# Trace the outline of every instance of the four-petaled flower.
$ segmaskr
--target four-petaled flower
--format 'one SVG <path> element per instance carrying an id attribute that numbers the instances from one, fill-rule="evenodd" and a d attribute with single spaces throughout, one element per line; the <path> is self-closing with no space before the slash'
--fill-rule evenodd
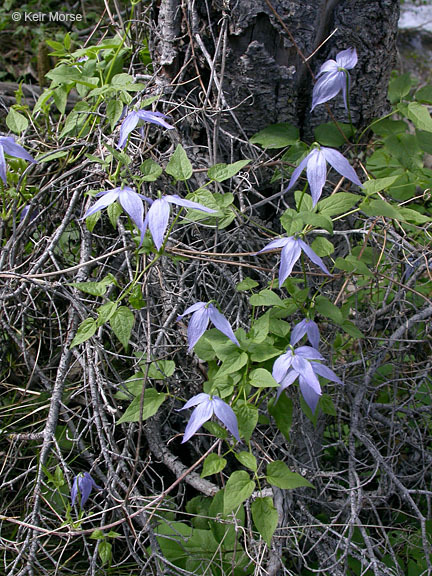
<path id="1" fill-rule="evenodd" d="M 170 203 L 187 208 L 193 209 L 208 213 L 213 213 L 217 212 L 198 203 L 181 198 L 177 195 L 167 195 L 155 200 L 142 196 L 141 197 L 151 205 L 146 216 L 142 230 L 142 237 L 148 227 L 150 230 L 153 240 L 157 249 L 160 250 L 163 242 L 170 215 Z"/>
<path id="2" fill-rule="evenodd" d="M 137 125 L 141 121 L 152 123 L 163 127 L 167 129 L 173 129 L 174 127 L 167 123 L 164 119 L 169 117 L 161 113 L 142 109 L 143 110 L 133 111 L 129 113 L 122 123 L 120 131 L 120 137 L 117 146 L 122 149 L 125 145 L 129 134 Z"/>
<path id="3" fill-rule="evenodd" d="M 141 195 L 128 186 L 118 187 L 110 190 L 100 192 L 95 196 L 100 198 L 94 205 L 87 210 L 82 219 L 84 219 L 93 214 L 107 207 L 118 200 L 121 206 L 130 217 L 142 234 L 144 233 L 144 208 Z"/>
<path id="4" fill-rule="evenodd" d="M 205 393 L 201 393 L 191 398 L 180 410 L 187 409 L 191 407 L 196 406 L 185 429 L 184 436 L 182 442 L 183 443 L 189 440 L 206 421 L 210 420 L 214 413 L 237 440 L 240 441 L 237 419 L 231 407 L 217 396 L 211 396 Z"/>
<path id="5" fill-rule="evenodd" d="M 16 143 L 14 137 L 10 136 L 6 137 L 0 136 L 0 177 L 6 186 L 7 185 L 6 168 L 6 161 L 4 155 L 5 153 L 10 156 L 26 160 L 33 163 L 37 162 L 24 148 Z"/>
<path id="6" fill-rule="evenodd" d="M 362 185 L 357 175 L 352 167 L 343 155 L 339 152 L 331 148 L 323 147 L 315 148 L 304 158 L 293 172 L 288 186 L 285 191 L 287 191 L 292 188 L 298 179 L 302 171 L 306 168 L 309 185 L 314 206 L 316 205 L 321 195 L 327 176 L 327 162 L 340 174 L 355 184 L 361 187 Z"/>
<path id="7" fill-rule="evenodd" d="M 347 71 L 355 67 L 358 61 L 356 48 L 350 48 L 340 52 L 336 55 L 336 60 L 330 59 L 323 63 L 317 76 L 318 79 L 313 89 L 311 112 L 318 105 L 326 102 L 333 98 L 342 90 L 345 107 L 348 111 L 347 92 L 347 82 L 349 85 L 349 75 Z"/>
<path id="8" fill-rule="evenodd" d="M 291 348 L 277 359 L 274 364 L 272 373 L 273 377 L 280 385 L 277 396 L 279 399 L 281 392 L 289 386 L 298 378 L 301 392 L 306 402 L 313 412 L 315 412 L 321 392 L 321 387 L 317 376 L 321 376 L 329 380 L 342 384 L 341 380 L 337 376 L 331 369 L 316 361 L 324 359 L 320 353 L 314 348 L 307 346 L 302 346 L 295 350 Z"/>
<path id="9" fill-rule="evenodd" d="M 272 241 L 264 248 L 258 252 L 258 254 L 267 252 L 278 248 L 282 248 L 279 272 L 279 287 L 281 287 L 286 279 L 290 274 L 294 265 L 300 257 L 302 251 L 308 256 L 311 261 L 322 269 L 325 274 L 331 275 L 322 260 L 303 240 L 292 236 L 287 238 L 279 238 Z"/>
<path id="10" fill-rule="evenodd" d="M 291 346 L 295 346 L 303 337 L 305 335 L 307 335 L 309 341 L 312 345 L 313 348 L 318 349 L 319 346 L 320 336 L 319 330 L 317 324 L 312 320 L 305 318 L 294 327 L 291 333 L 290 344 Z"/>
<path id="11" fill-rule="evenodd" d="M 88 499 L 93 488 L 97 490 L 103 489 L 97 485 L 89 473 L 85 472 L 86 473 L 80 473 L 75 477 L 72 488 L 71 492 L 71 496 L 72 506 L 74 506 L 78 493 L 80 494 L 80 505 L 82 509 Z"/>
<path id="12" fill-rule="evenodd" d="M 204 333 L 210 320 L 214 324 L 217 329 L 229 338 L 232 342 L 238 346 L 240 346 L 228 320 L 222 315 L 212 303 L 201 302 L 197 302 L 185 310 L 185 312 L 177 317 L 177 321 L 181 320 L 187 314 L 193 313 L 188 326 L 188 335 L 189 351 L 191 351 L 194 346 Z"/>

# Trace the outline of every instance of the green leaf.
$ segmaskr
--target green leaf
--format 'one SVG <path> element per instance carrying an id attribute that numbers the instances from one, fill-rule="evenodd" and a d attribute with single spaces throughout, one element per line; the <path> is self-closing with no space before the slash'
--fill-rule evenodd
<path id="1" fill-rule="evenodd" d="M 70 347 L 71 349 L 76 346 L 84 342 L 90 338 L 95 334 L 97 327 L 96 321 L 92 318 L 87 318 L 82 322 L 78 328 L 77 332 L 71 343 Z"/>
<path id="2" fill-rule="evenodd" d="M 269 371 L 263 368 L 258 368 L 250 372 L 250 383 L 253 387 L 260 388 L 269 388 L 278 387 L 279 385 L 274 379 Z"/>
<path id="3" fill-rule="evenodd" d="M 9 129 L 16 134 L 20 134 L 22 132 L 27 129 L 29 123 L 26 117 L 17 111 L 12 107 L 11 107 L 6 117 L 6 123 Z"/>
<path id="4" fill-rule="evenodd" d="M 319 228 L 323 228 L 331 234 L 333 233 L 333 223 L 331 219 L 326 215 L 322 214 L 318 214 L 310 212 L 303 212 L 303 210 L 300 214 L 302 220 L 305 224 Z"/>
<path id="5" fill-rule="evenodd" d="M 318 210 L 320 213 L 329 217 L 337 216 L 346 213 L 352 209 L 360 199 L 358 195 L 342 192 L 341 193 L 337 193 L 327 198 L 320 200 L 317 205 Z"/>
<path id="6" fill-rule="evenodd" d="M 270 323 L 270 310 L 253 322 L 252 328 L 248 335 L 251 341 L 255 343 L 260 343 L 264 341 L 268 335 Z"/>
<path id="7" fill-rule="evenodd" d="M 143 421 L 154 415 L 167 397 L 167 395 L 159 392 L 152 388 L 146 388 L 144 392 L 144 398 L 142 420 Z M 132 401 L 121 418 L 119 419 L 118 424 L 128 422 L 138 422 L 140 413 L 141 395 L 137 395 Z"/>
<path id="8" fill-rule="evenodd" d="M 236 286 L 236 290 L 240 292 L 243 291 L 247 291 L 251 290 L 256 287 L 259 286 L 258 282 L 248 277 L 247 277 L 243 279 L 245 280 L 239 282 Z"/>
<path id="9" fill-rule="evenodd" d="M 359 207 L 367 216 L 381 216 L 389 218 L 403 221 L 404 219 L 403 215 L 397 207 L 381 199 L 374 199 L 374 200 L 362 202 Z"/>
<path id="10" fill-rule="evenodd" d="M 282 215 L 280 219 L 281 224 L 284 229 L 288 235 L 292 235 L 298 232 L 302 231 L 304 224 L 302 216 L 303 212 L 300 214 L 296 212 L 296 210 L 288 208 Z"/>
<path id="11" fill-rule="evenodd" d="M 404 98 L 408 94 L 410 90 L 412 85 L 412 81 L 409 74 L 402 74 L 391 79 L 389 84 L 388 95 L 389 100 L 393 104 L 398 102 Z"/>
<path id="12" fill-rule="evenodd" d="M 255 457 L 252 453 L 244 451 L 235 454 L 236 459 L 244 466 L 251 470 L 255 472 L 257 471 L 257 462 Z"/>
<path id="13" fill-rule="evenodd" d="M 311 247 L 312 249 L 319 257 L 328 256 L 334 252 L 334 247 L 332 243 L 323 237 L 316 237 L 314 241 L 312 242 Z"/>
<path id="14" fill-rule="evenodd" d="M 186 181 L 192 176 L 193 172 L 192 166 L 187 156 L 185 151 L 182 146 L 178 144 L 175 151 L 172 155 L 165 169 L 166 173 L 170 175 L 178 181 Z"/>
<path id="15" fill-rule="evenodd" d="M 222 471 L 225 467 L 227 463 L 226 459 L 216 454 L 211 454 L 204 459 L 203 469 L 201 474 L 201 478 L 203 478 L 215 474 L 217 474 Z"/>
<path id="16" fill-rule="evenodd" d="M 231 512 L 251 496 L 255 488 L 255 482 L 251 480 L 249 474 L 245 471 L 237 471 L 232 473 L 226 484 L 224 492 L 223 514 L 228 514 Z"/>
<path id="17" fill-rule="evenodd" d="M 234 411 L 237 417 L 239 431 L 241 436 L 243 436 L 246 442 L 249 442 L 252 434 L 258 422 L 258 409 L 253 405 L 243 400 L 237 400 L 237 401 L 234 407 Z"/>
<path id="18" fill-rule="evenodd" d="M 344 322 L 340 325 L 345 332 L 354 338 L 361 339 L 359 338 L 364 338 L 364 334 L 350 321 L 348 320 L 344 320 Z"/>
<path id="19" fill-rule="evenodd" d="M 127 348 L 131 334 L 135 319 L 134 315 L 130 309 L 124 306 L 120 306 L 114 313 L 111 317 L 109 321 L 111 327 L 114 333 L 125 349 Z"/>
<path id="20" fill-rule="evenodd" d="M 404 134 L 408 130 L 408 125 L 406 121 L 400 120 L 394 120 L 386 118 L 372 124 L 371 128 L 376 135 L 380 136 L 384 136 Z"/>
<path id="21" fill-rule="evenodd" d="M 171 360 L 162 359 L 153 362 L 150 364 L 148 372 L 148 378 L 159 380 L 162 380 L 170 377 L 174 374 L 175 370 L 175 362 Z"/>
<path id="22" fill-rule="evenodd" d="M 106 114 L 108 119 L 110 123 L 111 130 L 113 131 L 118 121 L 121 116 L 123 109 L 123 103 L 117 99 L 112 99 L 108 104 L 106 110 Z"/>
<path id="23" fill-rule="evenodd" d="M 143 299 L 142 294 L 142 287 L 138 284 L 133 287 L 133 288 L 128 298 L 129 303 L 134 309 L 139 310 L 145 307 L 147 302 Z"/>
<path id="24" fill-rule="evenodd" d="M 253 520 L 256 527 L 264 540 L 269 547 L 271 546 L 271 541 L 279 520 L 277 511 L 273 505 L 272 497 L 265 497 L 263 498 L 257 498 L 251 505 L 251 511 Z"/>
<path id="25" fill-rule="evenodd" d="M 110 301 L 100 306 L 97 310 L 98 317 L 97 322 L 97 326 L 99 327 L 106 323 L 112 316 L 115 312 L 117 308 L 117 303 Z"/>
<path id="26" fill-rule="evenodd" d="M 112 544 L 109 542 L 105 540 L 101 540 L 99 544 L 98 551 L 99 556 L 102 562 L 102 564 L 106 564 L 110 565 L 112 560 Z"/>
<path id="27" fill-rule="evenodd" d="M 281 461 L 276 461 L 268 464 L 266 478 L 269 483 L 282 489 L 294 489 L 300 487 L 310 487 L 314 488 L 313 484 L 312 484 L 301 475 L 291 471 L 289 469 L 285 463 Z"/>
<path id="28" fill-rule="evenodd" d="M 105 539 L 105 535 L 103 531 L 98 529 L 97 529 L 93 531 L 90 536 L 90 539 L 96 540 L 100 540 Z"/>
<path id="29" fill-rule="evenodd" d="M 395 175 L 397 176 L 392 176 L 383 178 L 373 179 L 366 181 L 363 185 L 363 189 L 367 196 L 377 193 L 383 190 L 387 189 L 395 183 L 399 179 L 400 175 Z"/>
<path id="30" fill-rule="evenodd" d="M 53 99 L 56 106 L 60 113 L 64 114 L 66 110 L 67 98 L 69 90 L 68 90 L 67 86 L 62 85 L 57 87 L 57 88 L 53 90 Z"/>
<path id="31" fill-rule="evenodd" d="M 426 85 L 418 90 L 415 94 L 415 99 L 426 104 L 432 104 L 432 85 Z"/>
<path id="32" fill-rule="evenodd" d="M 256 294 L 252 295 L 249 299 L 250 304 L 253 306 L 283 306 L 283 302 L 279 296 L 274 292 L 270 290 L 266 289 Z"/>
<path id="33" fill-rule="evenodd" d="M 103 296 L 106 292 L 109 286 L 116 283 L 115 277 L 111 274 L 109 274 L 100 281 L 96 282 L 81 282 L 69 283 L 69 285 L 78 289 L 83 292 L 90 294 L 94 296 Z"/>
<path id="34" fill-rule="evenodd" d="M 122 208 L 118 202 L 114 202 L 107 207 L 107 212 L 110 222 L 114 229 L 116 229 L 118 220 L 120 216 L 123 212 Z"/>
<path id="35" fill-rule="evenodd" d="M 230 374 L 232 374 L 239 371 L 242 367 L 246 365 L 248 361 L 248 355 L 244 352 L 239 353 L 236 351 L 223 361 L 223 362 L 217 373 L 215 380 L 218 380 L 225 377 Z"/>
<path id="36" fill-rule="evenodd" d="M 270 125 L 252 136 L 250 142 L 254 144 L 258 144 L 264 148 L 273 149 L 284 148 L 295 143 L 299 138 L 299 132 L 296 127 L 288 123 L 280 123 L 278 124 Z"/>
<path id="37" fill-rule="evenodd" d="M 332 320 L 338 324 L 341 324 L 344 320 L 341 310 L 336 306 L 327 298 L 321 295 L 316 298 L 315 305 L 316 310 L 323 316 Z"/>
<path id="38" fill-rule="evenodd" d="M 406 208 L 399 208 L 400 213 L 406 221 L 421 225 L 431 221 L 431 218 L 421 213 L 417 210 Z"/>
<path id="39" fill-rule="evenodd" d="M 314 132 L 315 136 L 315 140 L 324 146 L 336 147 L 336 148 L 341 146 L 353 136 L 353 131 L 351 126 L 347 124 L 338 123 L 338 128 L 333 121 L 329 123 L 323 124 L 315 128 Z"/>
<path id="40" fill-rule="evenodd" d="M 432 132 L 432 119 L 427 106 L 420 104 L 417 102 L 410 102 L 407 107 L 406 115 L 413 123 L 418 129 L 423 130 L 428 132 Z"/>
<path id="41" fill-rule="evenodd" d="M 157 180 L 163 171 L 162 167 L 150 158 L 144 161 L 140 166 L 140 170 L 142 174 L 141 178 L 143 181 L 150 182 Z"/>
<path id="42" fill-rule="evenodd" d="M 290 439 L 290 433 L 292 421 L 293 404 L 291 399 L 284 393 L 282 393 L 277 401 L 274 398 L 268 407 L 270 413 L 274 419 L 278 428 L 289 443 Z"/>
<path id="43" fill-rule="evenodd" d="M 280 355 L 280 349 L 275 347 L 270 344 L 266 342 L 264 342 L 257 344 L 253 343 L 249 346 L 248 351 L 249 351 L 251 360 L 255 362 L 264 362 L 276 356 Z"/>
<path id="44" fill-rule="evenodd" d="M 232 177 L 242 170 L 243 167 L 250 163 L 250 159 L 244 159 L 228 165 L 223 163 L 217 164 L 209 168 L 208 173 L 207 171 L 208 178 L 216 181 L 221 182 L 228 179 Z"/>

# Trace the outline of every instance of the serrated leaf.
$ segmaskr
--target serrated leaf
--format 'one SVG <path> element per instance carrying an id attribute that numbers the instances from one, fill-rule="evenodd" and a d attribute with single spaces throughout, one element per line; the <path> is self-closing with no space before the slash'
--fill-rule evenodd
<path id="1" fill-rule="evenodd" d="M 250 372 L 250 383 L 253 387 L 260 388 L 275 388 L 280 386 L 275 380 L 269 371 L 263 368 L 258 368 Z"/>
<path id="2" fill-rule="evenodd" d="M 225 467 L 227 463 L 226 459 L 216 454 L 211 454 L 204 459 L 203 469 L 201 474 L 201 478 L 203 478 L 215 474 L 217 474 L 222 471 Z"/>
<path id="3" fill-rule="evenodd" d="M 208 173 L 207 171 L 208 178 L 216 181 L 221 182 L 228 179 L 232 177 L 242 170 L 243 167 L 250 163 L 250 159 L 244 159 L 231 164 L 217 164 L 209 168 Z"/>
<path id="4" fill-rule="evenodd" d="M 110 318 L 109 323 L 114 333 L 125 349 L 127 348 L 135 320 L 134 315 L 130 309 L 124 306 L 120 306 L 114 313 Z"/>
<path id="5" fill-rule="evenodd" d="M 162 167 L 150 158 L 147 159 L 141 164 L 140 169 L 142 175 L 141 178 L 143 181 L 150 182 L 157 180 L 163 171 Z"/>
<path id="6" fill-rule="evenodd" d="M 274 292 L 270 290 L 266 289 L 256 294 L 252 295 L 249 299 L 250 304 L 253 306 L 283 306 L 283 302 L 279 296 Z"/>
<path id="7" fill-rule="evenodd" d="M 11 107 L 6 117 L 6 123 L 9 129 L 16 134 L 20 134 L 27 129 L 29 123 L 26 117 L 17 111 L 12 107 Z"/>
<path id="8" fill-rule="evenodd" d="M 271 497 L 259 497 L 251 505 L 252 517 L 255 525 L 266 544 L 270 547 L 272 538 L 278 524 L 279 519 L 277 510 L 275 508 Z"/>
<path id="9" fill-rule="evenodd" d="M 92 318 L 86 318 L 79 326 L 77 332 L 71 343 L 70 347 L 71 349 L 76 346 L 84 342 L 90 338 L 95 334 L 97 327 L 96 321 Z"/>
<path id="10" fill-rule="evenodd" d="M 299 474 L 291 471 L 285 463 L 281 461 L 276 461 L 268 464 L 266 478 L 270 484 L 283 489 L 294 489 L 300 487 L 308 487 L 315 488 L 309 481 Z"/>
<path id="11" fill-rule="evenodd" d="M 165 172 L 170 175 L 178 181 L 186 181 L 192 176 L 193 172 L 192 166 L 183 147 L 179 144 L 178 144 L 175 151 L 172 155 L 165 169 Z"/>
<path id="12" fill-rule="evenodd" d="M 144 392 L 144 401 L 143 405 L 142 422 L 155 414 L 168 395 L 161 393 L 152 388 L 146 388 Z M 138 422 L 140 414 L 141 395 L 137 395 L 133 400 L 121 418 L 119 419 L 118 424 L 128 422 Z"/>
<path id="13" fill-rule="evenodd" d="M 342 193 L 337 193 L 327 198 L 320 200 L 317 205 L 318 210 L 320 213 L 329 217 L 341 215 L 351 210 L 361 198 L 357 195 L 349 193 L 341 192 Z"/>
<path id="14" fill-rule="evenodd" d="M 236 459 L 244 466 L 251 470 L 255 472 L 257 471 L 257 462 L 255 457 L 252 453 L 244 451 L 235 454 Z"/>
<path id="15" fill-rule="evenodd" d="M 255 482 L 251 480 L 249 474 L 245 471 L 235 471 L 230 476 L 225 487 L 224 494 L 223 513 L 228 514 L 231 512 L 251 496 L 255 488 Z"/>
<path id="16" fill-rule="evenodd" d="M 257 133 L 251 137 L 250 142 L 254 144 L 258 144 L 264 148 L 271 149 L 285 148 L 287 146 L 294 144 L 299 138 L 299 132 L 296 127 L 288 123 L 280 123 L 278 124 L 270 125 Z"/>

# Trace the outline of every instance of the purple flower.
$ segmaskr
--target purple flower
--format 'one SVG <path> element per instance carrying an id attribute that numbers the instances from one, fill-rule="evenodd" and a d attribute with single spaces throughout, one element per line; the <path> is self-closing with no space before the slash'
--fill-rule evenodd
<path id="1" fill-rule="evenodd" d="M 142 238 L 148 225 L 156 247 L 159 251 L 162 246 L 170 215 L 170 204 L 173 204 L 184 207 L 202 211 L 208 213 L 213 213 L 217 212 L 198 203 L 180 198 L 178 195 L 166 195 L 154 201 L 144 196 L 141 196 L 145 201 L 151 204 L 151 206 L 146 216 L 142 230 Z"/>
<path id="2" fill-rule="evenodd" d="M 186 427 L 182 443 L 184 443 L 190 439 L 204 423 L 208 421 L 215 414 L 237 440 L 240 441 L 237 419 L 231 407 L 226 403 L 216 396 L 211 397 L 210 395 L 204 393 L 200 393 L 189 400 L 180 410 L 187 409 L 191 407 L 196 406 Z"/>
<path id="3" fill-rule="evenodd" d="M 3 181 L 5 185 L 7 184 L 6 169 L 6 163 L 4 155 L 5 153 L 10 156 L 23 159 L 31 162 L 36 163 L 36 160 L 22 147 L 16 143 L 14 137 L 10 136 L 6 137 L 1 136 L 0 139 L 0 177 Z"/>
<path id="4" fill-rule="evenodd" d="M 264 248 L 258 252 L 258 254 L 267 252 L 278 248 L 282 248 L 281 257 L 281 261 L 279 271 L 279 287 L 281 287 L 286 279 L 290 274 L 295 264 L 300 257 L 302 251 L 308 256 L 311 261 L 322 269 L 325 274 L 331 275 L 320 257 L 318 257 L 315 253 L 303 240 L 292 236 L 287 238 L 281 238 L 273 240 Z"/>
<path id="5" fill-rule="evenodd" d="M 100 198 L 92 207 L 88 209 L 81 220 L 107 207 L 117 200 L 125 211 L 130 217 L 140 231 L 143 233 L 144 209 L 143 203 L 140 195 L 131 188 L 127 186 L 122 187 L 117 187 L 111 190 L 109 190 L 100 192 L 95 196 Z"/>
<path id="6" fill-rule="evenodd" d="M 319 330 L 317 324 L 313 320 L 307 319 L 304 319 L 294 327 L 291 334 L 290 345 L 294 346 L 302 339 L 304 335 L 307 335 L 309 341 L 312 345 L 313 348 L 318 349 L 319 346 L 320 336 Z"/>
<path id="7" fill-rule="evenodd" d="M 163 127 L 167 129 L 172 129 L 174 128 L 163 119 L 168 117 L 159 112 L 154 112 L 142 109 L 143 110 L 133 111 L 123 120 L 120 131 L 120 138 L 117 147 L 122 149 L 125 146 L 127 138 L 131 131 L 137 126 L 138 122 L 142 121 L 152 123 Z"/>
<path id="8" fill-rule="evenodd" d="M 188 335 L 189 351 L 191 351 L 194 346 L 205 332 L 209 323 L 210 319 L 216 328 L 230 339 L 235 345 L 240 346 L 238 341 L 234 334 L 230 324 L 223 314 L 222 315 L 212 303 L 198 302 L 187 308 L 183 314 L 178 316 L 177 321 L 181 320 L 187 314 L 194 313 L 189 323 L 188 330 Z"/>
<path id="9" fill-rule="evenodd" d="M 336 60 L 331 59 L 326 61 L 321 67 L 317 76 L 318 80 L 314 86 L 313 90 L 311 111 L 318 105 L 326 102 L 333 98 L 341 91 L 343 95 L 345 107 L 348 111 L 347 92 L 347 81 L 349 84 L 349 76 L 347 71 L 355 67 L 358 61 L 356 48 L 350 48 L 337 54 Z"/>
<path id="10" fill-rule="evenodd" d="M 77 495 L 80 494 L 80 505 L 82 509 L 88 499 L 93 488 L 97 490 L 103 489 L 97 485 L 94 481 L 89 473 L 85 472 L 86 473 L 80 473 L 76 476 L 74 480 L 71 492 L 71 496 L 72 506 L 74 506 Z"/>
<path id="11" fill-rule="evenodd" d="M 292 188 L 298 179 L 301 173 L 306 167 L 307 173 L 307 178 L 310 188 L 314 207 L 320 198 L 327 176 L 327 170 L 326 161 L 340 174 L 355 184 L 361 187 L 363 187 L 353 168 L 341 153 L 331 148 L 321 147 L 319 148 L 314 148 L 300 163 L 293 173 L 288 186 L 285 191 L 287 191 Z"/>
<path id="12" fill-rule="evenodd" d="M 298 377 L 301 392 L 306 402 L 313 412 L 315 412 L 321 392 L 321 387 L 317 376 L 321 376 L 329 380 L 342 384 L 341 381 L 331 369 L 315 361 L 324 359 L 320 353 L 314 348 L 307 346 L 302 346 L 295 350 L 291 348 L 277 359 L 274 364 L 272 374 L 274 378 L 280 385 L 277 396 L 278 399 L 282 391 L 293 383 Z"/>

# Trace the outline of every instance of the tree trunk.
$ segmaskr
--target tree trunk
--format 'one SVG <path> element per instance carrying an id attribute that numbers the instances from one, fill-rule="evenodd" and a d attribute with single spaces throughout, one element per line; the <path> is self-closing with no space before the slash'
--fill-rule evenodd
<path id="1" fill-rule="evenodd" d="M 397 25 L 399 13 L 398 0 L 296 0 L 199 0 L 160 0 L 153 5 L 154 27 L 151 42 L 152 61 L 160 65 L 161 82 L 170 87 L 184 104 L 207 110 L 211 122 L 233 135 L 248 137 L 270 124 L 288 122 L 298 126 L 302 138 L 312 140 L 314 127 L 330 120 L 326 105 L 321 105 L 310 113 L 314 73 L 318 72 L 320 65 L 343 49 L 356 47 L 360 61 L 351 72 L 351 106 L 354 124 L 362 128 L 387 109 L 386 94 L 389 76 L 395 61 Z M 341 94 L 329 104 L 338 121 L 347 120 Z"/>

